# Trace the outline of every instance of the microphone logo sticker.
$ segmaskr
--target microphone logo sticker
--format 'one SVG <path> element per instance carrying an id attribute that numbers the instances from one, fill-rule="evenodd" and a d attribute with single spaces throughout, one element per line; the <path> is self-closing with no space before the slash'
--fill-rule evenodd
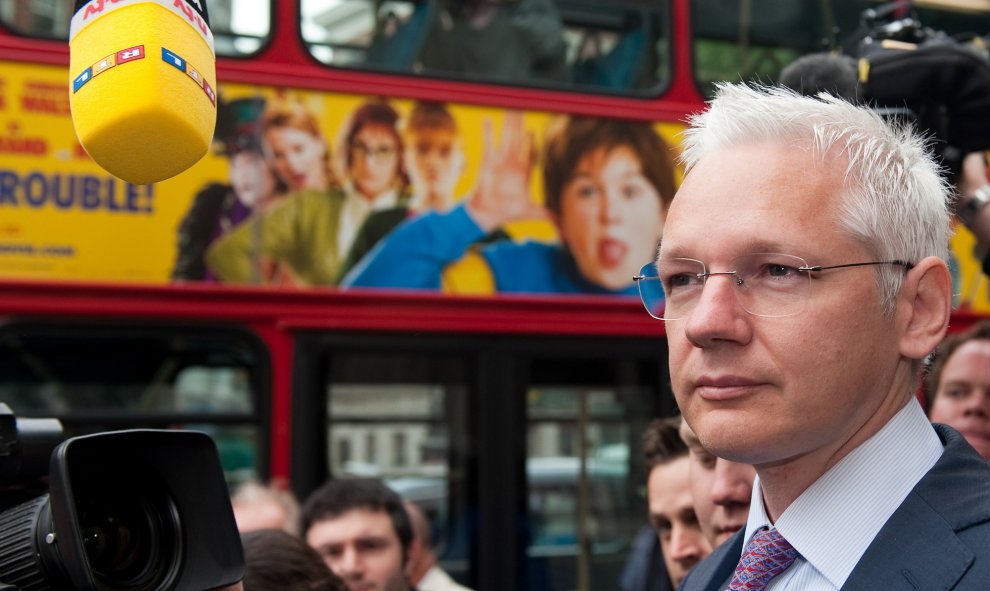
<path id="1" fill-rule="evenodd" d="M 87 68 L 73 79 L 73 93 L 78 92 L 80 88 L 97 75 L 117 65 L 144 58 L 144 46 L 140 45 L 124 49 L 109 55 Z"/>
<path id="2" fill-rule="evenodd" d="M 164 47 L 162 49 L 162 60 L 183 72 L 201 88 L 210 100 L 214 107 L 216 107 L 216 97 L 215 93 L 210 85 L 197 69 L 188 64 L 185 59 Z"/>
<path id="3" fill-rule="evenodd" d="M 124 49 L 109 55 L 87 68 L 73 79 L 73 93 L 78 92 L 83 86 L 97 75 L 118 65 L 145 58 L 145 47 L 141 45 Z M 216 94 L 208 82 L 198 69 L 194 68 L 183 58 L 169 49 L 162 47 L 162 60 L 185 74 L 202 89 L 213 106 L 216 107 Z"/>

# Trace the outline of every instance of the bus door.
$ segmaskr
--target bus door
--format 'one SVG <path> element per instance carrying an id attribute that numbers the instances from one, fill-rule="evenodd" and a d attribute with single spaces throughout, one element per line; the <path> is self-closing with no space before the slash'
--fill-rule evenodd
<path id="1" fill-rule="evenodd" d="M 443 567 L 460 581 L 476 589 L 565 590 L 615 589 L 635 532 L 646 522 L 645 476 L 639 440 L 650 419 L 677 412 L 667 387 L 665 346 L 662 339 L 631 339 L 491 336 L 485 337 L 331 334 L 310 334 L 298 337 L 294 388 L 292 482 L 302 499 L 327 478 L 380 477 L 405 498 L 420 504 L 432 521 L 435 546 Z"/>

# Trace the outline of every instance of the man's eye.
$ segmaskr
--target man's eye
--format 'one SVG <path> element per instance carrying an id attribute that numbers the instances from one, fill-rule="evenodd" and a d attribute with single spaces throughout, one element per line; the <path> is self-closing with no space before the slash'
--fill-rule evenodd
<path id="1" fill-rule="evenodd" d="M 685 287 L 690 285 L 697 280 L 697 275 L 689 273 L 679 273 L 669 277 L 666 283 L 670 288 Z"/>
<path id="2" fill-rule="evenodd" d="M 385 542 L 381 540 L 363 540 L 357 543 L 359 551 L 377 551 L 385 547 Z"/>
<path id="3" fill-rule="evenodd" d="M 714 466 L 715 460 L 716 460 L 715 456 L 703 451 L 697 451 L 691 452 L 697 464 L 707 468 Z"/>
<path id="4" fill-rule="evenodd" d="M 770 264 L 768 267 L 768 273 L 772 276 L 776 276 L 780 277 L 790 275 L 793 269 L 784 265 Z"/>

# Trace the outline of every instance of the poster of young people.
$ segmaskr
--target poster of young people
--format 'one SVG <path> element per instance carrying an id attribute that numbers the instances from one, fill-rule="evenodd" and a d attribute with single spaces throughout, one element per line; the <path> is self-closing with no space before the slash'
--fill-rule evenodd
<path id="1" fill-rule="evenodd" d="M 64 69 L 14 66 L 0 82 L 0 277 L 157 283 L 184 282 L 269 286 L 280 289 L 399 289 L 461 294 L 635 295 L 634 275 L 654 257 L 667 208 L 682 174 L 676 163 L 678 123 L 656 123 L 507 110 L 469 105 L 239 85 L 220 85 L 216 137 L 211 152 L 184 174 L 153 185 L 135 186 L 108 175 L 89 159 L 75 139 L 67 104 Z M 988 311 L 986 279 L 980 271 L 971 236 L 961 229 L 953 241 L 959 304 Z"/>

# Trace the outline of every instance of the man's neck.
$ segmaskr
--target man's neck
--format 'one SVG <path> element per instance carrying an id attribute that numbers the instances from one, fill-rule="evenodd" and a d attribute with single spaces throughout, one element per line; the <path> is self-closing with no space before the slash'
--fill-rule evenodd
<path id="1" fill-rule="evenodd" d="M 761 490 L 767 515 L 772 523 L 806 490 L 817 480 L 851 452 L 883 428 L 913 397 L 907 390 L 901 389 L 908 394 L 893 393 L 887 397 L 870 417 L 854 431 L 836 440 L 833 444 L 779 462 L 754 466 L 760 478 Z"/>

